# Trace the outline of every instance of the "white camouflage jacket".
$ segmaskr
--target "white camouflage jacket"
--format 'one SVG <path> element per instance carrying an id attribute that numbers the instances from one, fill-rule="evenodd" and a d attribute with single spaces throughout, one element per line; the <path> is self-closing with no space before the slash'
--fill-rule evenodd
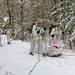
<path id="1" fill-rule="evenodd" d="M 43 33 L 44 32 L 42 28 L 37 26 L 38 25 L 34 25 L 32 29 L 32 33 L 33 37 L 35 40 L 42 39 L 41 33 Z M 40 31 L 39 35 L 38 33 L 37 35 L 37 31 Z"/>

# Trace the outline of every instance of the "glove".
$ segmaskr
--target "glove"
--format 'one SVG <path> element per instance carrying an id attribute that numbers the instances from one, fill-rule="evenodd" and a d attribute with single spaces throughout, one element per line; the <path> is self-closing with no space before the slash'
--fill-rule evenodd
<path id="1" fill-rule="evenodd" d="M 52 35 L 51 35 L 53 39 L 54 37 L 53 33 Z"/>
<path id="2" fill-rule="evenodd" d="M 64 32 L 61 33 L 64 34 Z"/>
<path id="3" fill-rule="evenodd" d="M 39 32 L 41 31 L 37 31 L 37 34 L 41 33 Z"/>
<path id="4" fill-rule="evenodd" d="M 46 30 L 46 27 L 44 27 L 44 30 Z"/>

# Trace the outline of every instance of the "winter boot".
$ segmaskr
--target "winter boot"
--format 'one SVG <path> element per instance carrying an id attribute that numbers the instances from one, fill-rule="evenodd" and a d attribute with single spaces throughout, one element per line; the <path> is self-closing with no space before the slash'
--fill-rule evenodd
<path id="1" fill-rule="evenodd" d="M 31 52 L 28 54 L 33 55 L 35 55 Z"/>
<path id="2" fill-rule="evenodd" d="M 45 53 L 41 54 L 45 57 L 47 56 Z"/>
<path id="3" fill-rule="evenodd" d="M 11 44 L 9 41 L 8 44 Z"/>

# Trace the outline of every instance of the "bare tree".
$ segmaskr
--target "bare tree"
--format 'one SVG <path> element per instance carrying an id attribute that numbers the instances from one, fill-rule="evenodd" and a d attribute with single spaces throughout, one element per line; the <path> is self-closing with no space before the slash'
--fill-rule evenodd
<path id="1" fill-rule="evenodd" d="M 11 13 L 9 7 L 9 0 L 7 0 L 7 10 L 9 18 L 9 20 L 8 27 L 12 27 L 11 24 Z"/>
<path id="2" fill-rule="evenodd" d="M 21 40 L 23 41 L 24 39 L 24 31 L 23 20 L 24 19 L 23 14 L 23 0 L 19 0 L 21 1 L 20 6 L 20 14 L 21 20 L 20 21 L 22 34 Z"/>

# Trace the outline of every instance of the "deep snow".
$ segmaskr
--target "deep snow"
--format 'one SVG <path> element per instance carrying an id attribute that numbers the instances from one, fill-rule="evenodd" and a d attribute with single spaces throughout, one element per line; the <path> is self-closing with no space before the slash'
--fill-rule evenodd
<path id="1" fill-rule="evenodd" d="M 36 53 L 35 52 L 34 56 L 29 55 L 30 45 L 30 43 L 28 42 L 23 42 L 19 40 L 14 40 L 16 41 L 12 41 L 12 43 L 10 45 L 6 44 L 5 40 L 3 43 L 3 45 L 4 46 L 0 47 L 0 75 L 75 75 L 75 53 L 71 50 L 67 50 L 63 51 L 63 55 L 60 57 L 50 57 L 46 56 L 48 57 L 43 57 L 41 54 L 39 57 L 40 61 L 39 62 L 35 67 L 33 71 L 30 73 L 32 74 L 29 74 L 32 69 L 33 69 L 34 65 L 38 62 L 38 54 Z"/>

